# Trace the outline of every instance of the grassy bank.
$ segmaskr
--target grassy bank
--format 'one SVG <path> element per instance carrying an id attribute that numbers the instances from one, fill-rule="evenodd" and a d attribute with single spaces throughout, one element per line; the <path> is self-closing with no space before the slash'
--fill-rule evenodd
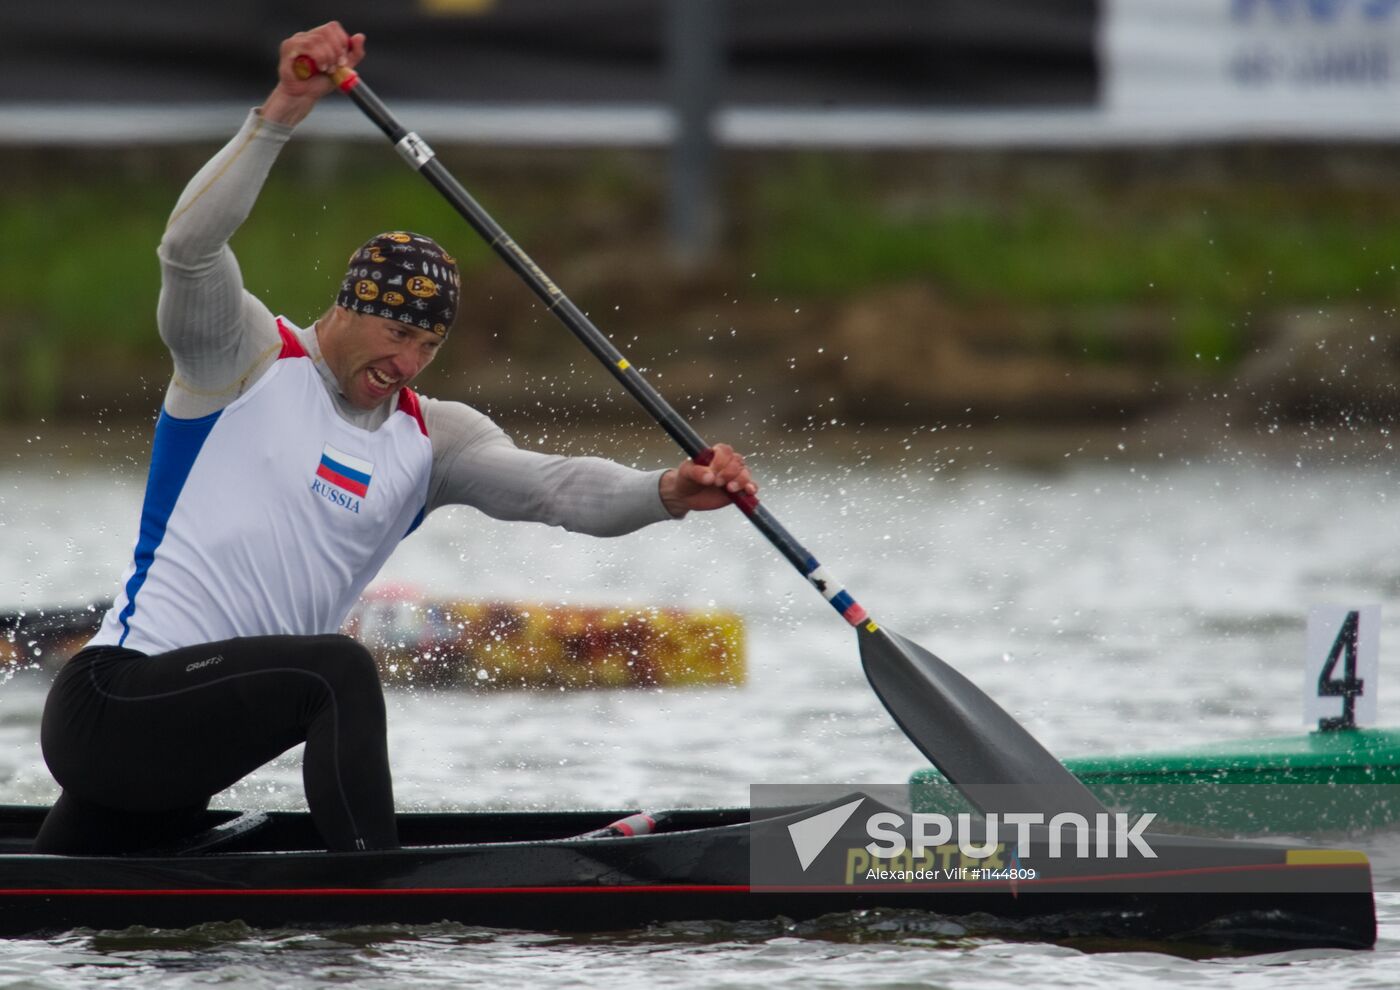
<path id="1" fill-rule="evenodd" d="M 930 285 L 951 307 L 1045 316 L 1073 330 L 1050 344 L 1075 359 L 1112 363 L 1144 359 L 1114 314 L 1148 311 L 1170 339 L 1152 349 L 1150 360 L 1226 367 L 1246 350 L 1259 315 L 1272 310 L 1349 302 L 1388 311 L 1396 305 L 1400 241 L 1400 164 L 1384 149 L 1243 151 L 1174 155 L 1007 156 L 982 154 L 730 156 L 724 181 L 728 220 L 715 264 L 697 275 L 657 266 L 663 235 L 664 162 L 657 156 L 624 152 L 446 153 L 448 162 L 510 231 L 581 304 L 608 305 L 607 327 L 617 335 L 653 331 L 678 296 L 827 308 L 888 285 Z M 0 417 L 21 420 L 65 409 L 74 367 L 160 379 L 167 365 L 153 326 L 159 275 L 154 249 L 179 189 L 210 148 L 59 159 L 52 167 L 21 157 L 0 193 L 0 277 L 9 293 L 0 328 L 18 356 L 5 375 Z M 333 296 L 348 250 L 378 230 L 405 226 L 436 233 L 459 255 L 467 281 L 467 320 L 477 306 L 492 325 L 497 352 L 526 358 L 543 353 L 538 310 L 430 188 L 380 148 L 292 146 L 277 167 L 256 210 L 234 242 L 249 287 L 295 321 L 313 319 Z"/>
<path id="2" fill-rule="evenodd" d="M 927 279 L 961 304 L 995 303 L 1022 310 L 1097 311 L 1149 306 L 1176 325 L 1173 359 L 1238 359 L 1247 344 L 1249 322 L 1263 310 L 1347 301 L 1390 307 L 1400 298 L 1400 193 L 1381 176 L 1395 177 L 1388 162 L 1372 158 L 1379 170 L 1364 181 L 1345 182 L 1299 165 L 1300 172 L 1243 166 L 1231 171 L 1185 166 L 1162 175 L 1118 155 L 1084 159 L 1080 169 L 1052 168 L 966 183 L 912 185 L 913 165 L 903 178 L 841 159 L 807 158 L 796 163 L 790 174 L 764 184 L 751 263 L 761 279 L 792 295 L 852 294 L 883 282 Z M 1087 322 L 1078 341 L 1087 357 L 1121 359 L 1119 336 Z"/>

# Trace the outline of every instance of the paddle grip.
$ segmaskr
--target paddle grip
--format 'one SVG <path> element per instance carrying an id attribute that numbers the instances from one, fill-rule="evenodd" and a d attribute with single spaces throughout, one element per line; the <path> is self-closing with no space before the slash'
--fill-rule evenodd
<path id="1" fill-rule="evenodd" d="M 742 511 L 747 515 L 751 516 L 757 508 L 759 503 L 757 497 L 747 492 L 726 492 L 731 501 Z M 708 466 L 712 461 L 715 455 L 714 449 L 708 446 L 690 459 L 695 463 L 702 466 Z"/>
<path id="2" fill-rule="evenodd" d="M 299 79 L 304 81 L 321 71 L 314 60 L 308 55 L 303 54 L 293 57 L 293 74 Z M 358 77 L 354 70 L 343 67 L 336 67 L 326 72 L 342 91 L 347 91 L 355 85 Z"/>

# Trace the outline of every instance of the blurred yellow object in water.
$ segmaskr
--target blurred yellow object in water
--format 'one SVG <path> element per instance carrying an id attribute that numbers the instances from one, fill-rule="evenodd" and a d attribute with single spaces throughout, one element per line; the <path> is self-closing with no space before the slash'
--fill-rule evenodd
<path id="1" fill-rule="evenodd" d="M 744 631 L 741 618 L 732 611 L 642 607 L 590 607 L 577 605 L 425 600 L 412 589 L 388 587 L 370 591 L 353 609 L 342 631 L 362 642 L 376 656 L 386 685 L 464 686 L 490 688 L 598 688 L 741 684 L 745 678 Z M 95 605 L 0 617 L 0 657 L 0 673 L 25 669 L 56 669 L 92 637 L 107 606 Z"/>
<path id="2" fill-rule="evenodd" d="M 386 684 L 499 688 L 590 688 L 741 684 L 745 678 L 744 633 L 741 617 L 730 611 L 640 607 L 602 607 L 488 602 L 390 600 L 365 600 L 354 612 L 345 632 L 363 642 L 378 658 Z"/>
<path id="3" fill-rule="evenodd" d="M 421 11 L 431 16 L 479 16 L 489 12 L 495 7 L 495 0 L 420 0 L 419 5 Z"/>

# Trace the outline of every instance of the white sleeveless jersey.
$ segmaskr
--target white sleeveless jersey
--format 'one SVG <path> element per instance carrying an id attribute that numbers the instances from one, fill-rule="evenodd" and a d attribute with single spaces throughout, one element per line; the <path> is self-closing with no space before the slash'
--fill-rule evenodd
<path id="1" fill-rule="evenodd" d="M 148 654 L 235 637 L 275 634 L 313 634 L 337 631 L 358 597 L 399 542 L 422 520 L 432 462 L 431 446 L 415 394 L 402 388 L 393 414 L 373 432 L 348 423 L 338 414 L 321 375 L 290 328 L 279 318 L 283 347 L 280 358 L 245 394 L 220 411 L 197 419 L 177 419 L 162 411 L 157 423 L 137 545 L 114 603 L 90 645 L 118 645 Z"/>

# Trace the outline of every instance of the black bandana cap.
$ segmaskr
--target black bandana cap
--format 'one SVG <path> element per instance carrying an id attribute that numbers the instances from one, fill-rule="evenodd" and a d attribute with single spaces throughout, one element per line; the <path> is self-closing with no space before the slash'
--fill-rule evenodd
<path id="1" fill-rule="evenodd" d="M 376 235 L 353 253 L 336 301 L 338 305 L 357 313 L 391 319 L 429 331 L 445 338 L 455 318 L 460 289 L 460 278 L 455 259 L 431 238 L 411 232 L 395 231 Z"/>

